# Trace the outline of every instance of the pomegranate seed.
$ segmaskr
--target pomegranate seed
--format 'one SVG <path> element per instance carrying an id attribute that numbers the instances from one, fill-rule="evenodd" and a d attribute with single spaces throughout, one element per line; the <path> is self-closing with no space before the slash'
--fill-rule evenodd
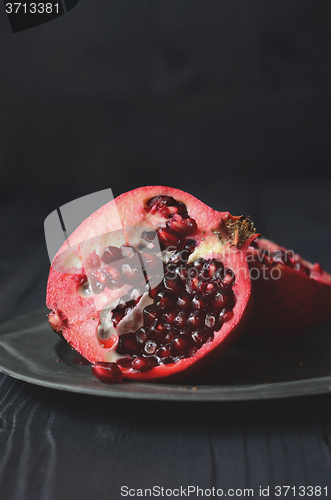
<path id="1" fill-rule="evenodd" d="M 132 258 L 137 252 L 134 247 L 129 246 L 125 245 L 122 245 L 120 250 L 123 258 Z"/>
<path id="2" fill-rule="evenodd" d="M 165 228 L 161 228 L 157 230 L 160 243 L 162 249 L 164 249 L 168 247 L 174 247 L 178 249 L 182 249 L 185 243 L 185 237 L 183 236 L 179 233 L 167 227 Z"/>
<path id="3" fill-rule="evenodd" d="M 150 339 L 153 340 L 158 343 L 162 343 L 170 329 L 165 327 L 165 325 L 161 323 L 157 323 L 157 319 L 155 323 L 150 327 L 149 336 Z"/>
<path id="4" fill-rule="evenodd" d="M 135 336 L 138 343 L 139 344 L 145 344 L 145 343 L 148 339 L 148 334 L 145 328 L 141 328 L 136 332 Z"/>
<path id="5" fill-rule="evenodd" d="M 65 329 L 69 326 L 69 322 L 65 315 L 62 311 L 58 309 L 57 311 L 52 311 L 48 316 L 48 318 L 53 330 L 61 337 L 63 337 L 62 331 Z"/>
<path id="6" fill-rule="evenodd" d="M 157 196 L 150 199 L 147 203 L 147 211 L 149 211 L 153 214 L 160 212 L 164 217 L 168 217 L 170 215 L 168 207 L 168 205 L 175 203 L 175 201 L 172 197 L 164 196 Z"/>
<path id="7" fill-rule="evenodd" d="M 235 276 L 232 270 L 227 268 L 225 270 L 225 275 L 223 280 L 220 284 L 219 286 L 223 289 L 226 289 L 232 286 L 235 280 Z"/>
<path id="8" fill-rule="evenodd" d="M 143 239 L 144 239 L 149 243 L 153 242 L 155 240 L 156 236 L 156 232 L 154 231 L 144 231 L 142 234 Z"/>
<path id="9" fill-rule="evenodd" d="M 214 313 L 210 313 L 206 315 L 205 320 L 205 326 L 207 329 L 214 330 L 216 327 L 217 329 L 217 318 L 215 314 Z"/>
<path id="10" fill-rule="evenodd" d="M 222 323 L 229 321 L 234 315 L 233 311 L 226 309 L 224 309 L 219 315 L 219 322 Z"/>
<path id="11" fill-rule="evenodd" d="M 144 347 L 144 351 L 147 355 L 151 355 L 155 354 L 156 351 L 158 346 L 156 342 L 152 340 L 148 340 L 145 345 Z"/>
<path id="12" fill-rule="evenodd" d="M 174 326 L 180 329 L 185 327 L 187 318 L 187 313 L 184 311 L 179 311 L 173 322 Z"/>
<path id="13" fill-rule="evenodd" d="M 201 295 L 195 295 L 192 300 L 191 302 L 191 306 L 192 310 L 201 311 L 207 310 L 206 309 L 207 307 L 206 302 L 202 297 Z"/>
<path id="14" fill-rule="evenodd" d="M 223 309 L 225 305 L 228 301 L 228 296 L 221 292 L 218 292 L 215 296 L 213 303 L 213 308 L 218 309 Z"/>
<path id="15" fill-rule="evenodd" d="M 188 251 L 189 254 L 193 253 L 194 249 L 195 249 L 196 245 L 195 241 L 192 239 L 188 239 L 186 242 L 184 249 Z"/>
<path id="16" fill-rule="evenodd" d="M 205 260 L 202 258 L 200 258 L 196 260 L 192 263 L 192 266 L 200 272 L 205 264 Z"/>
<path id="17" fill-rule="evenodd" d="M 164 318 L 166 322 L 172 326 L 176 317 L 178 313 L 179 312 L 175 309 L 169 311 L 164 314 Z"/>
<path id="18" fill-rule="evenodd" d="M 177 267 L 175 271 L 178 275 L 180 278 L 184 283 L 188 276 L 188 271 L 187 267 L 181 265 Z"/>
<path id="19" fill-rule="evenodd" d="M 152 198 L 147 202 L 147 206 L 150 207 L 154 207 L 154 206 L 158 207 L 158 208 L 163 206 L 164 205 L 169 206 L 167 205 L 172 205 L 176 204 L 176 200 L 172 197 L 164 195 L 159 195 Z"/>
<path id="20" fill-rule="evenodd" d="M 144 268 L 147 273 L 148 276 L 152 276 L 156 274 L 157 273 L 163 272 L 163 264 L 162 260 L 153 253 L 149 253 L 145 252 L 141 254 Z"/>
<path id="21" fill-rule="evenodd" d="M 178 275 L 174 273 L 166 273 L 163 280 L 164 286 L 164 287 L 172 292 L 177 295 L 178 294 L 182 291 L 183 291 L 184 285 Z"/>
<path id="22" fill-rule="evenodd" d="M 106 265 L 103 269 L 104 274 L 106 278 L 105 284 L 108 289 L 113 290 L 120 288 L 124 286 L 124 282 L 123 277 L 120 271 L 117 267 L 113 266 Z"/>
<path id="23" fill-rule="evenodd" d="M 187 293 L 192 295 L 193 294 L 196 292 L 197 292 L 199 285 L 199 280 L 198 278 L 195 278 L 191 279 L 187 279 L 185 284 L 185 288 Z"/>
<path id="24" fill-rule="evenodd" d="M 92 291 L 95 294 L 97 294 L 102 293 L 105 287 L 105 277 L 101 274 L 99 269 L 95 270 L 96 269 L 92 269 L 90 272 L 89 276 L 89 280 Z M 101 279 L 102 281 L 99 280 Z"/>
<path id="25" fill-rule="evenodd" d="M 185 235 L 190 235 L 194 234 L 197 230 L 197 226 L 196 221 L 192 218 L 183 218 L 179 215 L 175 215 L 167 222 L 167 226 L 171 228 L 173 230 Z"/>
<path id="26" fill-rule="evenodd" d="M 134 333 L 127 333 L 129 334 L 124 334 L 119 337 L 118 347 L 117 348 L 117 352 L 120 354 L 136 354 L 140 352 L 141 351 L 141 347 L 138 343 L 136 339 L 136 337 Z"/>
<path id="27" fill-rule="evenodd" d="M 131 368 L 132 364 L 132 359 L 131 357 L 129 358 L 121 358 L 116 361 L 117 365 L 122 366 L 124 368 Z"/>
<path id="28" fill-rule="evenodd" d="M 186 218 L 188 219 L 184 219 L 186 227 L 187 228 L 183 231 L 185 235 L 190 235 L 194 234 L 197 230 L 198 229 L 196 221 L 192 218 Z"/>
<path id="29" fill-rule="evenodd" d="M 91 276 L 93 276 L 97 279 L 100 284 L 105 285 L 106 281 L 106 276 L 102 269 L 98 269 L 91 272 Z"/>
<path id="30" fill-rule="evenodd" d="M 159 358 L 163 360 L 165 358 L 170 358 L 171 356 L 171 352 L 170 345 L 165 345 L 167 346 L 162 346 L 156 351 L 155 355 Z"/>
<path id="31" fill-rule="evenodd" d="M 218 268 L 215 272 L 212 278 L 213 281 L 219 284 L 221 283 L 224 278 L 225 273 L 223 265 L 222 267 Z"/>
<path id="32" fill-rule="evenodd" d="M 198 329 L 192 333 L 192 337 L 194 341 L 197 345 L 201 346 L 206 343 L 211 341 L 214 337 L 214 334 L 211 332 L 204 329 Z"/>
<path id="33" fill-rule="evenodd" d="M 186 354 L 188 354 L 188 352 L 193 346 L 193 342 L 192 337 L 184 333 L 181 333 L 178 335 L 172 340 L 171 347 L 172 354 L 175 356 L 182 356 Z"/>
<path id="34" fill-rule="evenodd" d="M 177 299 L 177 307 L 182 310 L 186 310 L 190 309 L 191 304 L 191 300 L 189 296 L 186 292 L 182 292 Z"/>
<path id="35" fill-rule="evenodd" d="M 155 298 L 155 303 L 158 308 L 162 311 L 167 311 L 172 309 L 176 301 L 176 297 L 173 293 L 168 290 L 164 290 L 160 292 L 159 292 L 157 296 Z"/>
<path id="36" fill-rule="evenodd" d="M 152 329 L 159 331 L 159 332 L 163 332 L 167 333 L 171 328 L 170 324 L 166 322 L 159 322 L 156 327 Z"/>
<path id="37" fill-rule="evenodd" d="M 120 369 L 116 363 L 98 362 L 92 365 L 91 370 L 94 376 L 104 383 L 114 383 L 119 382 L 123 379 L 123 375 Z"/>
<path id="38" fill-rule="evenodd" d="M 144 277 L 141 270 L 140 265 L 138 266 L 130 266 L 132 265 L 125 263 L 127 264 L 122 264 L 121 269 L 124 281 L 128 284 L 131 285 L 140 284 L 143 280 L 144 282 Z"/>
<path id="39" fill-rule="evenodd" d="M 207 296 L 211 296 L 216 294 L 216 293 L 219 289 L 217 283 L 208 283 L 205 289 L 205 293 Z"/>
<path id="40" fill-rule="evenodd" d="M 190 265 L 188 265 L 187 268 L 187 273 L 188 279 L 198 279 L 199 277 L 199 269 L 197 267 Z"/>
<path id="41" fill-rule="evenodd" d="M 170 343 L 173 339 L 178 333 L 178 331 L 176 330 L 172 330 L 168 332 L 164 339 L 164 343 L 166 344 Z"/>
<path id="42" fill-rule="evenodd" d="M 91 295 L 92 291 L 91 289 L 88 281 L 86 281 L 82 284 L 83 286 L 83 291 L 85 295 Z"/>
<path id="43" fill-rule="evenodd" d="M 318 273 L 322 273 L 323 271 L 323 269 L 321 265 L 318 262 L 314 264 L 312 270 Z"/>
<path id="44" fill-rule="evenodd" d="M 213 259 L 209 262 L 205 262 L 201 270 L 200 275 L 199 274 L 200 279 L 205 279 L 212 278 L 217 270 L 221 268 L 223 268 L 223 264 L 215 259 Z"/>
<path id="45" fill-rule="evenodd" d="M 169 262 L 173 264 L 179 265 L 180 264 L 186 264 L 188 260 L 190 251 L 184 247 L 182 250 L 175 252 L 170 256 Z"/>
<path id="46" fill-rule="evenodd" d="M 276 262 L 291 266 L 292 263 L 291 262 L 290 255 L 289 257 L 288 252 L 285 252 L 280 250 L 276 250 L 273 254 L 273 256 L 272 257 L 274 262 Z"/>
<path id="47" fill-rule="evenodd" d="M 132 368 L 138 371 L 143 372 L 147 371 L 153 368 L 157 363 L 157 361 L 152 358 L 138 357 L 136 357 L 132 362 Z"/>
<path id="48" fill-rule="evenodd" d="M 101 259 L 103 263 L 108 264 L 118 260 L 122 258 L 122 253 L 120 249 L 114 246 L 108 246 L 103 253 Z"/>
<path id="49" fill-rule="evenodd" d="M 183 216 L 187 216 L 187 211 L 186 207 L 183 203 L 176 200 L 172 197 L 163 195 L 159 195 L 154 197 L 147 202 L 147 206 L 153 214 L 157 211 L 163 212 L 166 208 L 171 207 L 177 210 L 167 210 L 166 214 L 172 214 L 177 213 Z"/>
<path id="50" fill-rule="evenodd" d="M 307 275 L 308 276 L 310 276 L 310 269 L 306 266 L 302 264 L 299 262 L 295 262 L 293 266 L 293 269 Z"/>
<path id="51" fill-rule="evenodd" d="M 216 293 L 219 289 L 219 287 L 216 282 L 212 283 L 214 282 L 209 283 L 204 281 L 200 281 L 198 287 L 199 290 L 204 297 L 211 297 L 216 294 Z"/>
<path id="52" fill-rule="evenodd" d="M 161 316 L 161 315 L 160 311 L 156 308 L 156 306 L 152 304 L 146 307 L 145 308 L 143 312 L 144 321 L 144 325 L 146 326 L 150 326 L 155 320 Z"/>
<path id="53" fill-rule="evenodd" d="M 177 209 L 177 213 L 183 217 L 187 216 L 187 209 L 185 205 L 181 202 L 179 202 L 175 200 L 176 201 L 176 205 L 175 206 Z"/>
<path id="54" fill-rule="evenodd" d="M 188 316 L 187 321 L 187 326 L 194 330 L 195 330 L 202 326 L 204 321 L 204 314 L 199 311 L 194 311 Z"/>
<path id="55" fill-rule="evenodd" d="M 155 299 L 155 298 L 160 291 L 161 291 L 163 287 L 163 283 L 161 280 L 161 278 L 155 280 L 154 278 L 151 280 L 149 280 L 150 289 L 149 292 L 150 297 Z"/>

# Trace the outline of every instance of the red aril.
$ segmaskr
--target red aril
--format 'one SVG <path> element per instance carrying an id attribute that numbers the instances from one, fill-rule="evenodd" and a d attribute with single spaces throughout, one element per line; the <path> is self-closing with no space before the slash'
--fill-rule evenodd
<path id="1" fill-rule="evenodd" d="M 94 376 L 104 383 L 112 383 L 119 382 L 123 379 L 123 375 L 120 369 L 116 363 L 101 362 L 97 362 L 91 366 L 91 370 Z"/>

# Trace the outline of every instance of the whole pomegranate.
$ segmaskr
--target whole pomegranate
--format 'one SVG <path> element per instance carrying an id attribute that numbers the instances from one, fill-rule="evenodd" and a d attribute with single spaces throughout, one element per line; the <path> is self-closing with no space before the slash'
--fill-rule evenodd
<path id="1" fill-rule="evenodd" d="M 260 238 L 252 243 L 248 250 L 247 255 L 254 291 L 254 309 L 245 330 L 245 335 L 279 338 L 286 338 L 295 337 L 306 334 L 312 329 L 325 321 L 331 313 L 331 276 L 323 270 L 318 263 L 312 264 L 302 258 L 297 254 L 266 239 Z"/>
<path id="2" fill-rule="evenodd" d="M 101 379 L 120 380 L 118 367 L 125 378 L 141 380 L 177 380 L 192 374 L 225 353 L 238 338 L 246 322 L 251 309 L 251 284 L 245 251 L 256 237 L 251 221 L 215 211 L 189 194 L 179 190 L 161 186 L 140 188 L 124 194 L 102 207 L 81 224 L 65 243 L 52 262 L 47 289 L 47 305 L 51 311 L 48 317 L 52 328 L 66 339 L 70 345 L 93 364 L 93 371 Z"/>

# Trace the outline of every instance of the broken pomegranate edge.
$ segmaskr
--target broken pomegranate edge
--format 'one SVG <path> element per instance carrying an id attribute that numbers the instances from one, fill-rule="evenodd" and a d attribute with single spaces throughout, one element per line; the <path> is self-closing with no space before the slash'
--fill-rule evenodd
<path id="1" fill-rule="evenodd" d="M 292 338 L 304 335 L 325 321 L 331 315 L 331 276 L 322 269 L 319 263 L 313 264 L 303 259 L 297 254 L 264 238 L 254 240 L 247 253 L 248 262 L 250 269 L 254 294 L 254 308 L 244 332 L 244 336 L 278 338 Z"/>
<path id="2" fill-rule="evenodd" d="M 252 309 L 251 283 L 246 255 L 247 248 L 257 236 L 251 222 L 244 218 L 231 216 L 228 212 L 217 212 L 189 194 L 177 189 L 163 186 L 147 186 L 125 193 L 97 210 L 76 229 L 61 248 L 53 260 L 48 280 L 46 304 L 51 311 L 48 317 L 52 328 L 63 336 L 71 346 L 94 365 L 105 367 L 102 363 L 116 363 L 125 378 L 143 381 L 179 381 L 199 372 L 204 367 L 209 365 L 226 352 L 238 339 L 244 328 Z M 160 248 L 153 247 L 153 232 L 157 234 Z M 161 261 L 162 276 L 154 270 Z M 139 261 L 142 265 L 144 282 L 139 274 Z M 127 229 L 132 228 L 129 239 Z M 119 258 L 122 254 L 125 264 Z"/>

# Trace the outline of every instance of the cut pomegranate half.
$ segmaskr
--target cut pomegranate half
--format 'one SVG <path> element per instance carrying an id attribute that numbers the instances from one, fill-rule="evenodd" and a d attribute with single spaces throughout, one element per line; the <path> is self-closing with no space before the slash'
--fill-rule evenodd
<path id="1" fill-rule="evenodd" d="M 247 255 L 254 291 L 254 309 L 246 328 L 245 335 L 277 338 L 287 338 L 300 336 L 305 334 L 325 321 L 331 313 L 331 276 L 322 269 L 319 263 L 312 264 L 303 259 L 299 255 L 264 238 L 259 238 L 252 243 L 248 250 Z"/>
<path id="2" fill-rule="evenodd" d="M 50 272 L 47 291 L 47 306 L 51 309 L 49 320 L 53 329 L 59 333 L 81 354 L 92 363 L 116 363 L 125 378 L 141 380 L 176 380 L 189 376 L 227 351 L 239 337 L 251 310 L 251 285 L 245 250 L 256 237 L 251 221 L 215 211 L 187 193 L 167 187 L 156 186 L 140 188 L 120 196 L 97 211 L 79 226 L 55 257 Z M 115 212 L 119 214 L 123 228 L 112 225 Z M 102 373 L 104 378 L 105 365 L 99 365 Z"/>

